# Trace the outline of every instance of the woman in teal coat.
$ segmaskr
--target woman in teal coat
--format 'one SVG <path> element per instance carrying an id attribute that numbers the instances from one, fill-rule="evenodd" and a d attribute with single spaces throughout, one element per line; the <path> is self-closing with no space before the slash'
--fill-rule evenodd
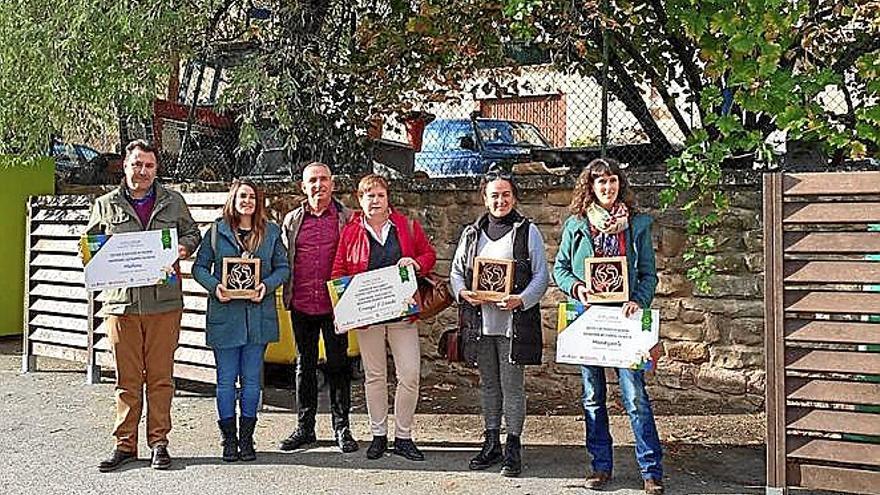
<path id="1" fill-rule="evenodd" d="M 268 221 L 263 193 L 250 180 L 235 180 L 232 185 L 221 218 L 217 220 L 203 238 L 192 270 L 193 276 L 208 292 L 206 342 L 214 351 L 217 378 L 216 397 L 220 429 L 223 436 L 223 460 L 231 462 L 239 459 L 248 461 L 256 458 L 253 442 L 253 435 L 260 396 L 263 358 L 267 344 L 278 340 L 279 332 L 274 293 L 277 288 L 288 280 L 290 271 L 286 250 L 282 242 L 280 226 Z M 223 258 L 238 258 L 251 257 L 260 259 L 260 282 L 255 296 L 249 299 L 231 299 L 227 289 L 222 283 Z M 239 431 L 236 431 L 236 380 L 241 383 Z"/>
<path id="2" fill-rule="evenodd" d="M 572 300 L 586 304 L 590 286 L 584 281 L 585 258 L 596 257 L 625 256 L 627 260 L 629 291 L 629 300 L 623 304 L 621 309 L 625 317 L 634 317 L 640 309 L 649 310 L 658 280 L 651 234 L 652 217 L 636 213 L 634 196 L 617 162 L 611 159 L 596 159 L 589 164 L 577 179 L 570 207 L 572 215 L 565 222 L 554 268 L 554 278 L 559 288 Z M 636 455 L 647 495 L 663 494 L 662 451 L 649 398 L 645 386 L 644 371 L 619 368 L 617 372 L 623 405 L 629 417 L 636 442 Z M 583 392 L 586 432 L 586 447 L 592 458 L 592 472 L 585 481 L 588 489 L 601 489 L 611 480 L 613 446 L 609 428 L 606 401 L 605 368 L 597 366 L 582 366 Z"/>

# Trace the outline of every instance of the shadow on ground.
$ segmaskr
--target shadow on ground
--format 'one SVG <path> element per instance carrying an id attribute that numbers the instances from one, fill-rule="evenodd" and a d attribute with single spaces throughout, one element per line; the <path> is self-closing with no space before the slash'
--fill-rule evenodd
<path id="1" fill-rule="evenodd" d="M 426 456 L 426 462 L 412 462 L 389 453 L 375 461 L 365 460 L 363 452 L 367 445 L 362 442 L 360 452 L 342 456 L 327 443 L 322 443 L 318 448 L 287 453 L 275 452 L 259 452 L 257 462 L 226 464 L 216 457 L 176 457 L 173 469 L 180 470 L 203 465 L 225 465 L 232 469 L 254 466 L 302 466 L 326 469 L 383 471 L 398 472 L 403 471 L 445 473 L 452 475 L 459 473 L 475 473 L 467 469 L 468 461 L 480 447 L 476 443 L 420 442 L 419 444 Z M 764 494 L 763 462 L 764 454 L 762 447 L 748 447 L 678 445 L 674 456 L 666 466 L 667 494 Z M 585 474 L 583 465 L 571 461 L 583 454 L 583 449 L 576 446 L 527 445 L 524 451 L 524 478 L 582 480 Z M 616 475 L 605 491 L 612 492 L 621 489 L 633 489 L 641 483 L 631 447 L 615 448 Z M 498 467 L 477 474 L 497 477 Z M 566 487 L 582 489 L 582 483 L 572 481 Z M 700 490 L 700 485 L 706 485 L 705 491 Z"/>

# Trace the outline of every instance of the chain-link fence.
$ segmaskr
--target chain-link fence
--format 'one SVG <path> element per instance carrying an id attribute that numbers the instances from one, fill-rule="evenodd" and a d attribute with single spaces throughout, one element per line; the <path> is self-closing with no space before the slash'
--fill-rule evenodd
<path id="1" fill-rule="evenodd" d="M 189 64 L 181 81 L 181 94 L 176 102 L 156 102 L 151 123 L 123 126 L 122 142 L 141 137 L 158 143 L 163 174 L 176 180 L 224 180 L 243 175 L 295 175 L 300 164 L 315 160 L 330 160 L 340 172 L 358 174 L 379 163 L 405 174 L 422 172 L 432 177 L 482 174 L 492 162 L 538 170 L 578 169 L 596 157 L 607 156 L 638 169 L 657 169 L 683 148 L 687 135 L 701 127 L 700 112 L 687 88 L 671 86 L 658 87 L 637 79 L 620 65 L 609 64 L 607 78 L 597 71 L 585 74 L 577 70 L 568 71 L 551 63 L 548 56 L 511 57 L 517 65 L 482 71 L 460 85 L 459 92 L 447 92 L 446 99 L 407 102 L 421 111 L 405 115 L 385 115 L 367 132 L 372 139 L 367 158 L 360 154 L 342 159 L 331 145 L 344 137 L 313 139 L 298 135 L 298 149 L 288 149 L 269 123 L 258 129 L 260 143 L 251 151 L 241 151 L 234 115 L 216 113 L 212 106 L 224 87 L 223 71 L 204 64 Z M 826 157 L 820 146 L 790 142 L 785 134 L 768 138 L 789 168 L 801 162 L 814 164 L 833 162 L 835 157 Z M 817 98 L 831 119 L 839 118 L 843 126 L 862 98 L 857 88 L 838 89 L 831 86 Z M 716 112 L 737 116 L 733 91 L 723 90 L 723 103 Z M 755 158 L 750 155 L 731 161 L 732 166 L 751 167 Z"/>
<path id="2" fill-rule="evenodd" d="M 655 89 L 629 81 L 628 86 L 608 79 L 607 114 L 603 114 L 603 87 L 595 77 L 563 72 L 544 59 L 523 59 L 521 65 L 478 74 L 442 102 L 426 102 L 418 115 L 405 118 L 386 117 L 368 152 L 374 163 L 384 164 L 405 174 L 422 171 L 433 177 L 481 174 L 490 163 L 540 163 L 550 168 L 563 166 L 576 167 L 602 155 L 603 130 L 607 156 L 644 168 L 657 167 L 684 143 L 684 133 Z M 301 150 L 286 150 L 280 139 L 273 140 L 271 126 L 262 129 L 261 143 L 251 152 L 241 151 L 234 116 L 215 113 L 214 106 L 226 83 L 223 70 L 209 64 L 193 62 L 185 64 L 176 101 L 156 101 L 151 122 L 122 121 L 122 143 L 141 137 L 157 143 L 162 174 L 175 180 L 224 180 L 243 175 L 284 175 L 293 173 L 310 152 L 320 159 L 322 143 L 300 142 Z M 354 164 L 354 157 L 345 164 L 335 164 L 349 172 L 365 172 L 370 163 Z M 683 98 L 676 101 L 675 115 L 695 115 Z"/>
<path id="3" fill-rule="evenodd" d="M 136 139 L 146 139 L 158 147 L 159 174 L 175 181 L 200 180 L 206 181 L 225 180 L 248 172 L 253 167 L 241 160 L 238 151 L 238 131 L 233 127 L 219 127 L 198 123 L 188 124 L 186 120 L 165 116 L 155 115 L 152 122 L 138 122 L 123 128 L 122 138 L 124 142 Z"/>
<path id="4" fill-rule="evenodd" d="M 516 75 L 499 76 L 488 73 L 465 84 L 465 90 L 440 103 L 425 103 L 423 114 L 385 123 L 383 137 L 411 142 L 415 152 L 415 170 L 434 176 L 470 175 L 482 173 L 491 162 L 528 163 L 540 162 L 548 168 L 581 166 L 602 154 L 603 114 L 602 110 L 603 94 L 601 83 L 592 77 L 563 72 L 548 64 L 518 67 Z M 651 88 L 634 85 L 627 87 L 618 86 L 608 92 L 606 155 L 628 164 L 646 168 L 656 167 L 684 144 L 684 133 L 657 92 Z M 695 115 L 686 101 L 680 99 L 676 101 L 676 115 Z"/>

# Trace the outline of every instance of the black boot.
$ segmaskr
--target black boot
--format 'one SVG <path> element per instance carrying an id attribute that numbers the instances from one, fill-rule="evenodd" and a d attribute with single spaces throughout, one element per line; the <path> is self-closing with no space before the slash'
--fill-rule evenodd
<path id="1" fill-rule="evenodd" d="M 302 427 L 298 427 L 290 436 L 280 442 L 278 448 L 283 451 L 292 451 L 315 444 L 317 441 L 314 429 L 308 430 Z"/>
<path id="2" fill-rule="evenodd" d="M 224 462 L 234 462 L 239 460 L 239 445 L 237 435 L 236 418 L 234 417 L 222 420 L 218 420 L 218 425 L 221 431 L 222 437 L 222 444 L 223 449 L 222 458 Z"/>
<path id="3" fill-rule="evenodd" d="M 252 461 L 256 459 L 253 437 L 255 427 L 257 420 L 256 418 L 250 418 L 242 416 L 239 422 L 239 438 L 240 458 L 244 461 Z"/>
<path id="4" fill-rule="evenodd" d="M 412 439 L 399 439 L 395 438 L 393 453 L 412 461 L 424 461 L 425 457 L 415 444 Z"/>
<path id="5" fill-rule="evenodd" d="M 501 474 L 507 477 L 516 477 L 520 475 L 522 469 L 520 436 L 508 434 L 504 451 Z"/>
<path id="6" fill-rule="evenodd" d="M 358 443 L 354 439 L 348 427 L 337 430 L 334 434 L 337 445 L 343 453 L 349 453 L 357 451 L 359 447 Z"/>
<path id="7" fill-rule="evenodd" d="M 484 470 L 496 464 L 502 460 L 502 447 L 500 441 L 500 433 L 498 429 L 487 429 L 484 433 L 484 441 L 481 451 L 474 457 L 470 460 L 469 467 L 472 470 Z"/>
<path id="8" fill-rule="evenodd" d="M 110 472 L 129 462 L 137 460 L 137 452 L 128 452 L 120 450 L 117 448 L 113 450 L 108 458 L 99 462 L 99 472 Z"/>
<path id="9" fill-rule="evenodd" d="M 387 438 L 386 434 L 381 436 L 373 436 L 370 446 L 368 448 L 366 455 L 367 459 L 375 460 L 383 456 L 387 449 Z"/>

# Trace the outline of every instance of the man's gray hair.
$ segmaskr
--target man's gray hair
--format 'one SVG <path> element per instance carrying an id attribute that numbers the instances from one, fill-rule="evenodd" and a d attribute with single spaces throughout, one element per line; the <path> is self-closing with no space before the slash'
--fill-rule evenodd
<path id="1" fill-rule="evenodd" d="M 326 169 L 332 177 L 333 173 L 332 168 L 328 165 L 322 162 L 315 161 L 305 165 L 302 170 L 301 178 L 305 179 L 304 175 L 306 170 L 311 167 L 322 167 Z"/>

